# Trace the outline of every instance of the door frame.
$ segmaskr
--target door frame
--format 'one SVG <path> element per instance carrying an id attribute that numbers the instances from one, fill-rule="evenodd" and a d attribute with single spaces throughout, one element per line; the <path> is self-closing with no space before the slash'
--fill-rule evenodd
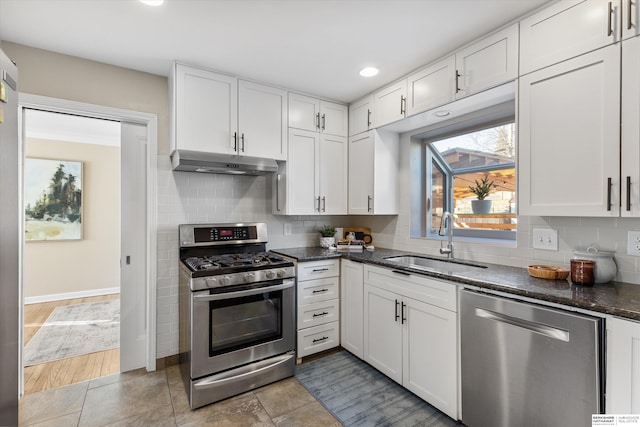
<path id="1" fill-rule="evenodd" d="M 147 182 L 146 195 L 146 275 L 145 292 L 147 301 L 146 361 L 146 371 L 156 371 L 156 328 L 157 294 L 156 290 L 157 266 L 157 159 L 158 119 L 156 114 L 142 112 L 92 104 L 25 93 L 19 93 L 18 107 L 20 112 L 25 108 L 46 110 L 53 112 L 77 115 L 145 125 L 147 129 L 147 139 L 146 178 Z M 24 146 L 22 126 L 22 114 L 19 114 L 20 146 Z M 20 395 L 23 391 L 23 368 L 20 368 Z M 20 324 L 24 323 L 24 303 L 20 308 Z M 22 367 L 22 351 L 20 351 L 20 367 Z M 23 284 L 20 282 L 21 297 L 23 301 L 22 288 Z M 22 241 L 19 253 L 23 253 Z M 23 339 L 22 329 L 20 335 L 21 343 Z"/>

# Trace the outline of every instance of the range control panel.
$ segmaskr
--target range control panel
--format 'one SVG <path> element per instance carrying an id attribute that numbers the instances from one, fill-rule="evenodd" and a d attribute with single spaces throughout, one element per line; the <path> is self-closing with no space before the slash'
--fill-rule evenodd
<path id="1" fill-rule="evenodd" d="M 238 244 L 247 243 L 266 242 L 266 224 L 262 223 L 253 223 L 251 224 L 213 224 L 191 225 L 181 225 L 179 230 L 181 247 L 200 246 L 222 244 Z"/>

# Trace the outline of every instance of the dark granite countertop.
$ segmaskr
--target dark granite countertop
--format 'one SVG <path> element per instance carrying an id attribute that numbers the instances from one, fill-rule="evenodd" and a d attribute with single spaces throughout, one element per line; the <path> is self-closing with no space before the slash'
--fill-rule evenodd
<path id="1" fill-rule="evenodd" d="M 310 248 L 296 248 L 276 249 L 272 251 L 295 259 L 300 262 L 337 258 L 343 258 L 390 268 L 394 268 L 421 275 L 443 279 L 458 283 L 535 299 L 539 300 L 617 316 L 640 321 L 640 285 L 617 282 L 598 284 L 589 287 L 574 285 L 567 280 L 548 280 L 531 277 L 526 269 L 485 263 L 486 268 L 471 268 L 467 271 L 443 274 L 438 272 L 425 271 L 407 267 L 385 260 L 386 257 L 404 255 L 424 256 L 424 255 L 410 252 L 376 248 L 374 252 L 364 251 L 360 253 L 340 253 L 317 247 Z"/>

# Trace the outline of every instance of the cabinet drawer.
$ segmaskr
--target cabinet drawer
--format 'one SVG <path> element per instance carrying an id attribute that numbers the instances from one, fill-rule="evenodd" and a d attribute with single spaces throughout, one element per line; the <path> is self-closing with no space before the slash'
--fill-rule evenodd
<path id="1" fill-rule="evenodd" d="M 330 300 L 339 298 L 339 277 L 329 277 L 331 278 L 317 279 L 299 282 L 297 294 L 298 298 L 298 305 L 300 306 L 322 301 Z"/>
<path id="2" fill-rule="evenodd" d="M 339 259 L 332 260 L 326 260 L 298 263 L 298 282 L 311 279 L 316 279 L 328 277 L 339 276 Z"/>
<path id="3" fill-rule="evenodd" d="M 331 300 L 304 305 L 298 307 L 298 329 L 301 329 L 339 320 L 339 299 L 335 299 Z"/>
<path id="4" fill-rule="evenodd" d="M 457 286 L 453 283 L 438 280 L 415 274 L 395 273 L 394 270 L 365 265 L 365 275 L 364 282 L 371 285 L 412 298 L 425 303 L 430 304 L 452 311 L 457 311 Z"/>
<path id="5" fill-rule="evenodd" d="M 297 356 L 298 358 L 336 347 L 340 344 L 339 339 L 339 322 L 337 321 L 326 324 L 298 331 L 298 339 Z"/>

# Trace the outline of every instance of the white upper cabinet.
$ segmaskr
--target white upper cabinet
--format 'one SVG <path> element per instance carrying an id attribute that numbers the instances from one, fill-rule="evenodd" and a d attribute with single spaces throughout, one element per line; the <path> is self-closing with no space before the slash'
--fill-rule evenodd
<path id="1" fill-rule="evenodd" d="M 399 164 L 399 138 L 398 134 L 378 129 L 354 136 L 349 139 L 349 165 L 348 169 L 349 195 L 348 210 L 349 214 L 371 215 L 376 214 L 398 214 L 398 200 L 399 192 L 397 187 Z"/>
<path id="2" fill-rule="evenodd" d="M 410 75 L 407 79 L 407 117 L 440 106 L 453 101 L 501 84 L 516 79 L 518 74 L 518 23 L 489 36 L 463 49 L 448 57 Z"/>
<path id="3" fill-rule="evenodd" d="M 523 215 L 584 216 L 615 216 L 619 215 L 620 111 L 620 50 L 617 44 L 556 64 L 520 78 L 519 107 L 519 213 Z"/>
<path id="4" fill-rule="evenodd" d="M 373 96 L 370 95 L 349 105 L 349 136 L 356 135 L 367 131 L 372 128 Z"/>
<path id="5" fill-rule="evenodd" d="M 622 35 L 623 39 L 634 37 L 640 35 L 640 6 L 637 0 L 622 0 Z"/>
<path id="6" fill-rule="evenodd" d="M 467 96 L 498 85 L 517 78 L 518 74 L 518 23 L 511 26 L 457 52 L 455 58 L 457 73 L 456 98 Z"/>
<path id="7" fill-rule="evenodd" d="M 318 132 L 331 135 L 342 136 L 348 136 L 348 107 L 344 105 L 327 101 L 320 100 L 315 98 L 290 92 L 289 95 L 289 105 L 288 114 L 289 120 L 288 127 L 293 128 Z"/>
<path id="8" fill-rule="evenodd" d="M 454 100 L 456 92 L 456 69 L 455 54 L 447 58 L 429 66 L 411 75 L 407 79 L 408 94 L 407 99 L 407 114 L 408 116 L 446 104 Z"/>
<path id="9" fill-rule="evenodd" d="M 622 42 L 622 92 L 621 115 L 621 148 L 622 152 L 621 161 L 621 216 L 640 217 L 640 37 L 635 37 Z"/>
<path id="10" fill-rule="evenodd" d="M 173 125 L 172 138 L 172 151 L 176 149 L 232 154 L 237 146 L 237 79 L 232 77 L 190 67 L 176 63 L 174 66 L 172 80 L 173 85 L 171 93 L 172 99 L 172 121 Z"/>
<path id="11" fill-rule="evenodd" d="M 273 214 L 296 215 L 312 215 L 325 214 L 342 215 L 347 213 L 347 138 L 329 135 L 322 135 L 315 131 L 309 131 L 294 129 L 289 129 L 289 141 L 288 162 L 280 164 L 280 170 L 274 176 L 274 191 Z"/>
<path id="12" fill-rule="evenodd" d="M 407 88 L 407 80 L 403 79 L 374 93 L 374 102 L 373 127 L 380 127 L 404 118 L 406 114 Z"/>
<path id="13" fill-rule="evenodd" d="M 286 122 L 287 104 L 286 91 L 263 85 L 240 80 L 232 77 L 175 63 L 172 78 L 172 150 L 179 149 L 214 153 L 243 155 L 281 160 L 286 160 Z"/>
<path id="14" fill-rule="evenodd" d="M 286 91 L 271 87 L 246 81 L 238 80 L 238 128 L 240 133 L 239 142 L 239 153 L 255 157 L 272 158 L 278 160 L 286 160 L 287 104 L 287 98 Z"/>
<path id="15" fill-rule="evenodd" d="M 565 0 L 557 2 L 520 22 L 520 76 L 570 58 L 595 50 L 621 40 L 621 10 L 619 0 L 608 1 L 598 0 L 585 0 L 578 2 Z"/>

